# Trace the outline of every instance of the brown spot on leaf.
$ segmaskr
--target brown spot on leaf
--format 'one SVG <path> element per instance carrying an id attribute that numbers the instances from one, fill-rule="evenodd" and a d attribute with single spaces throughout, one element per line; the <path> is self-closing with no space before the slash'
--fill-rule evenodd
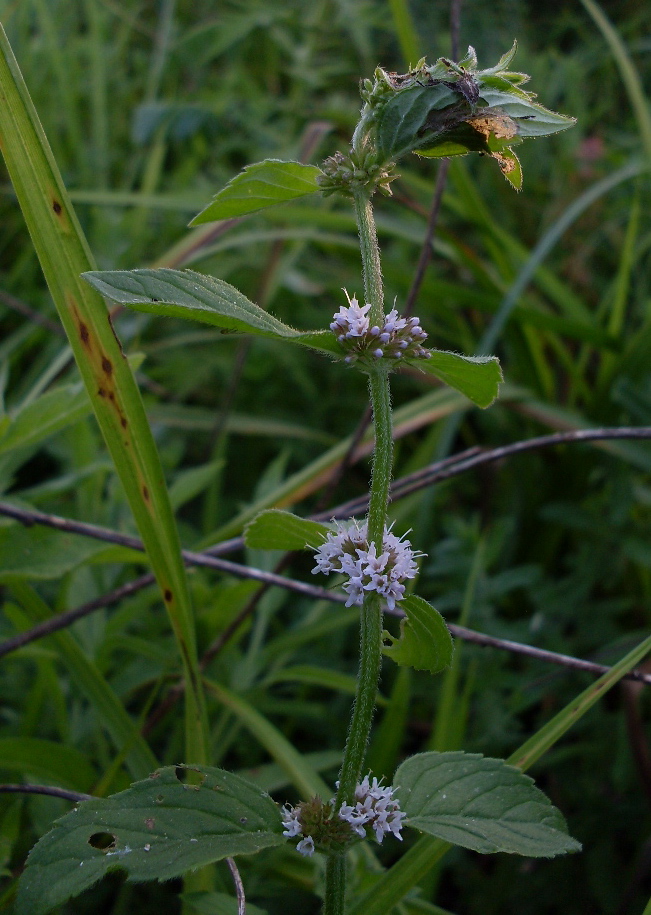
<path id="1" fill-rule="evenodd" d="M 87 325 L 83 322 L 79 322 L 79 328 L 80 338 L 82 342 L 85 346 L 89 347 L 89 341 L 90 337 Z"/>
<path id="2" fill-rule="evenodd" d="M 52 204 L 52 208 L 54 212 L 56 215 L 60 215 L 62 211 L 62 207 L 60 202 L 58 200 L 54 199 Z"/>
<path id="3" fill-rule="evenodd" d="M 496 108 L 489 111 L 466 119 L 466 122 L 475 130 L 484 136 L 488 140 L 492 132 L 497 139 L 513 139 L 517 134 L 517 126 L 516 122 L 501 110 Z"/>
<path id="4" fill-rule="evenodd" d="M 104 388 L 100 386 L 97 392 L 100 397 L 104 398 L 107 396 Z"/>
<path id="5" fill-rule="evenodd" d="M 165 589 L 164 594 L 164 598 L 167 603 L 171 602 L 173 598 L 173 594 L 171 590 L 169 589 Z"/>
<path id="6" fill-rule="evenodd" d="M 105 373 L 110 376 L 113 371 L 113 365 L 111 361 L 105 356 L 103 356 L 102 361 L 102 368 Z"/>
<path id="7" fill-rule="evenodd" d="M 127 420 L 124 416 L 120 416 L 120 421 L 122 428 L 127 428 L 128 424 Z"/>
<path id="8" fill-rule="evenodd" d="M 147 486 L 143 485 L 142 489 L 142 493 L 144 500 L 148 502 L 150 499 L 150 494 Z"/>

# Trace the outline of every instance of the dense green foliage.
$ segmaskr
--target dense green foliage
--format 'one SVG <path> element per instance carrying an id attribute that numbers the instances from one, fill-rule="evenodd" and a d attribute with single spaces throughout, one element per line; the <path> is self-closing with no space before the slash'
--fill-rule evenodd
<path id="1" fill-rule="evenodd" d="M 411 3 L 414 30 L 400 20 L 401 3 L 321 0 L 311 3 L 115 2 L 111 0 L 1 0 L 0 15 L 100 270 L 186 266 L 230 283 L 284 324 L 301 329 L 327 327 L 347 290 L 361 295 L 359 254 L 352 210 L 343 199 L 311 197 L 240 220 L 188 229 L 187 224 L 244 166 L 270 157 L 318 163 L 346 144 L 359 113 L 358 81 L 379 63 L 390 71 L 450 53 L 449 4 Z M 650 80 L 644 15 L 635 4 L 603 3 L 629 55 L 623 59 L 584 5 L 499 0 L 462 6 L 461 57 L 470 42 L 488 65 L 518 38 L 517 68 L 529 73 L 542 104 L 577 117 L 575 129 L 517 148 L 525 179 L 519 196 L 488 159 L 457 159 L 451 164 L 429 266 L 414 307 L 434 347 L 455 352 L 500 355 L 506 381 L 498 402 L 484 414 L 418 371 L 395 375 L 396 478 L 472 445 L 495 447 L 558 429 L 651 424 L 651 356 L 649 182 L 651 115 L 641 87 Z M 417 588 L 445 617 L 477 631 L 611 664 L 648 632 L 651 591 L 651 450 L 647 443 L 610 443 L 539 450 L 477 469 L 407 497 L 391 509 L 397 529 L 426 554 Z M 238 534 L 258 508 L 278 505 L 306 516 L 367 492 L 365 452 L 330 486 L 328 481 L 367 405 L 362 377 L 312 350 L 260 337 L 250 340 L 207 326 L 116 310 L 114 327 L 137 372 L 185 548 L 196 550 Z M 121 791 L 156 767 L 184 760 L 183 714 L 174 688 L 183 669 L 158 590 L 152 584 L 60 633 L 1 658 L 0 781 L 54 785 L 101 796 Z M 204 568 L 192 568 L 190 582 L 209 691 L 210 764 L 243 774 L 282 802 L 333 789 L 357 667 L 357 611 L 272 588 L 231 628 L 259 586 Z M 628 684 L 596 706 L 530 772 L 563 813 L 584 851 L 552 862 L 456 851 L 444 857 L 404 912 L 436 912 L 426 901 L 458 914 L 639 913 L 651 893 L 645 870 L 651 776 L 643 725 L 650 711 L 645 693 Z M 0 267 L 0 375 L 5 413 L 0 418 L 1 496 L 33 508 L 135 535 L 133 518 L 79 381 L 11 186 L 3 179 Z M 505 757 L 591 681 L 589 676 L 456 641 L 455 666 L 443 676 L 386 665 L 369 766 L 389 778 L 408 753 L 457 749 Z M 147 570 L 136 550 L 0 519 L 1 639 L 7 639 L 54 614 L 96 599 Z M 415 158 L 401 161 L 393 200 L 377 199 L 377 216 L 388 301 L 405 302 L 414 278 L 439 163 Z M 283 845 L 239 862 L 250 902 L 272 915 L 287 910 L 287 885 L 296 915 L 319 911 L 320 867 Z M 29 849 L 71 802 L 50 797 L 0 794 L 0 910 L 11 911 L 16 878 Z M 114 875 L 62 909 L 68 914 L 176 911 L 179 884 L 135 886 Z M 270 571 L 282 556 L 250 548 L 229 557 Z M 310 561 L 299 554 L 284 569 L 292 578 L 312 581 Z M 218 864 L 216 889 L 233 895 L 230 874 Z M 396 842 L 380 849 L 384 864 L 397 858 Z M 202 911 L 229 912 L 221 895 Z M 360 854 L 358 880 L 370 880 Z"/>

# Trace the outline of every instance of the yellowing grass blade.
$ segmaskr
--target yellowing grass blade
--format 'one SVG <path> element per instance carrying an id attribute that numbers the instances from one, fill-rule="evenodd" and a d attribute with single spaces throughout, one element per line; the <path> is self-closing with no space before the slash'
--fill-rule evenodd
<path id="1" fill-rule="evenodd" d="M 91 255 L 19 69 L 4 32 L 0 29 L 0 146 L 44 274 L 72 348 L 94 410 L 126 493 L 167 609 L 181 653 L 186 682 L 186 763 L 206 763 L 205 714 L 197 663 L 192 612 L 178 536 L 158 456 L 136 382 L 115 335 L 103 299 L 80 278 L 80 274 L 94 268 Z"/>

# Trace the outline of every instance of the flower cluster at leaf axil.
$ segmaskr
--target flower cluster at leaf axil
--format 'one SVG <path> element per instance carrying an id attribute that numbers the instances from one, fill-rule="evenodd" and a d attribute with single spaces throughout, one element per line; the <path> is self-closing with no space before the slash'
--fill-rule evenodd
<path id="1" fill-rule="evenodd" d="M 336 336 L 338 341 L 347 352 L 345 361 L 350 364 L 360 361 L 371 364 L 382 358 L 399 359 L 430 358 L 430 352 L 421 345 L 427 336 L 421 326 L 417 317 L 405 318 L 399 317 L 396 308 L 392 309 L 385 318 L 382 327 L 378 325 L 371 326 L 368 314 L 371 304 L 360 305 L 355 296 L 351 297 L 344 291 L 348 299 L 348 306 L 342 306 L 334 316 L 330 328 Z"/>
<path id="2" fill-rule="evenodd" d="M 381 785 L 375 777 L 366 776 L 355 788 L 354 804 L 342 804 L 335 816 L 335 798 L 324 804 L 318 797 L 291 808 L 286 805 L 282 808 L 284 835 L 289 838 L 301 837 L 295 849 L 304 856 L 311 856 L 317 848 L 325 852 L 332 851 L 341 852 L 354 837 L 368 838 L 367 828 L 372 829 L 379 844 L 389 832 L 402 841 L 401 831 L 402 822 L 406 815 L 400 810 L 399 802 L 394 798 L 394 788 Z"/>
<path id="3" fill-rule="evenodd" d="M 403 599 L 405 588 L 404 581 L 415 577 L 418 571 L 415 558 L 424 554 L 414 552 L 409 542 L 394 535 L 389 528 L 385 528 L 381 554 L 377 554 L 375 543 L 368 544 L 368 530 L 366 522 L 354 522 L 337 522 L 336 530 L 328 532 L 324 544 L 317 549 L 315 554 L 316 566 L 312 571 L 325 573 L 340 572 L 349 577 L 342 587 L 349 595 L 345 606 L 362 605 L 365 592 L 375 591 L 384 598 L 389 609 L 394 611 L 396 603 Z"/>

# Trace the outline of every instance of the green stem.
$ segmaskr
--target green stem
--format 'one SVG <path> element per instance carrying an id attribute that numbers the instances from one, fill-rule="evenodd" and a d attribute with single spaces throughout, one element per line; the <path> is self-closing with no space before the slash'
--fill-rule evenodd
<path id="1" fill-rule="evenodd" d="M 358 683 L 340 774 L 336 806 L 352 801 L 355 788 L 360 779 L 372 724 L 381 666 L 382 648 L 382 598 L 372 591 L 364 600 L 360 624 L 360 659 Z M 380 366 L 369 373 L 369 392 L 374 416 L 375 446 L 368 518 L 368 541 L 375 543 L 379 555 L 382 549 L 392 468 L 393 446 L 389 378 L 387 367 Z M 355 195 L 355 207 L 358 224 L 364 275 L 365 301 L 371 304 L 371 322 L 381 325 L 384 319 L 382 281 L 378 243 L 370 200 L 364 192 Z M 331 858 L 327 865 L 324 915 L 342 915 L 344 908 L 345 884 L 345 858 Z"/>
<path id="2" fill-rule="evenodd" d="M 325 902 L 324 911 L 331 915 L 344 915 L 346 874 L 346 859 L 345 855 L 338 855 L 336 856 L 328 857 L 326 863 L 326 879 Z"/>
<path id="3" fill-rule="evenodd" d="M 369 317 L 372 324 L 382 325 L 384 316 L 384 302 L 380 255 L 371 201 L 366 191 L 361 189 L 356 191 L 354 196 L 355 212 L 360 242 L 364 284 L 366 302 L 371 304 Z"/>

